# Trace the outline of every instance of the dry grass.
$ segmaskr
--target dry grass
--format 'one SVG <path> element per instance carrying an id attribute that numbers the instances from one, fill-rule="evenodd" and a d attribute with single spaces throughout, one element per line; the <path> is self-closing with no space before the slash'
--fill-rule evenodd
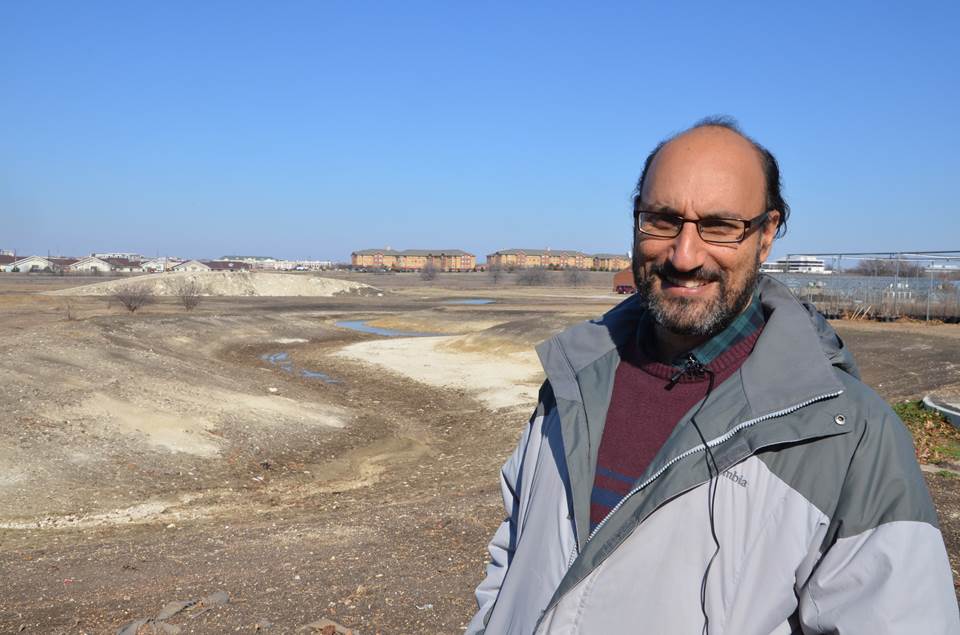
<path id="1" fill-rule="evenodd" d="M 924 408 L 920 401 L 911 401 L 893 405 L 894 410 L 902 420 L 913 436 L 917 457 L 921 463 L 934 464 L 940 464 L 950 462 L 960 462 L 960 431 L 948 422 L 940 413 Z"/>

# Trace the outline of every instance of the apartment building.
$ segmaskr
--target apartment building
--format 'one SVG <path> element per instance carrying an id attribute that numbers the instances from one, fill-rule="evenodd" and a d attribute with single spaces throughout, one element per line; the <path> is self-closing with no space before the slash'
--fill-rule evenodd
<path id="1" fill-rule="evenodd" d="M 476 256 L 460 249 L 426 249 L 393 250 L 388 247 L 383 249 L 364 249 L 351 253 L 351 266 L 359 268 L 388 269 L 399 271 L 421 271 L 430 264 L 438 271 L 457 272 L 473 271 L 476 267 Z"/>
<path id="2" fill-rule="evenodd" d="M 603 271 L 618 271 L 631 265 L 629 257 L 619 254 L 600 254 L 590 255 L 583 252 L 573 250 L 529 249 L 505 249 L 487 255 L 487 267 L 499 267 L 504 269 L 523 268 L 538 268 L 565 269 L 569 268 L 586 269 L 591 269 Z"/>

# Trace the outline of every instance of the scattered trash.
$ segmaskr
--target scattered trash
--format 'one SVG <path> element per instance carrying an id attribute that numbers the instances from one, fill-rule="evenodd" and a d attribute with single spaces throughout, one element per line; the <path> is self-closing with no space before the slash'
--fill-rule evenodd
<path id="1" fill-rule="evenodd" d="M 415 605 L 418 610 L 426 610 L 433 609 L 433 604 L 429 603 L 422 606 L 419 605 Z"/>

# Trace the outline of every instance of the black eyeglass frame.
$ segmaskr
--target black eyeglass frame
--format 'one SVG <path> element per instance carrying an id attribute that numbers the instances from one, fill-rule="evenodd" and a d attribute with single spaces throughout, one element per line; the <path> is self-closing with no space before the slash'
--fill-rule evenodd
<path id="1" fill-rule="evenodd" d="M 689 223 L 695 224 L 700 238 L 706 242 L 716 244 L 738 244 L 744 241 L 751 232 L 763 224 L 773 210 L 767 210 L 752 219 L 744 219 L 720 217 L 715 217 L 693 220 L 689 220 L 675 214 L 634 209 L 634 222 L 636 231 L 645 236 L 653 238 L 669 239 L 676 238 L 681 232 L 684 224 Z M 704 237 L 701 223 L 706 221 L 722 221 L 738 223 L 742 224 L 742 229 L 738 238 L 729 240 L 718 240 Z M 676 229 L 674 234 L 667 236 L 652 234 L 641 229 L 640 218 L 641 214 L 646 214 L 668 219 L 673 222 Z"/>

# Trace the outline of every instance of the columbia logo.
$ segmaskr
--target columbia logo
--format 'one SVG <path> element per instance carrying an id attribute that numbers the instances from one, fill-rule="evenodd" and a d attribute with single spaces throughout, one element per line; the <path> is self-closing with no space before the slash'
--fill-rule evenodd
<path id="1" fill-rule="evenodd" d="M 736 484 L 742 487 L 746 488 L 749 482 L 741 475 L 736 472 L 732 471 L 726 471 L 721 474 Z"/>

